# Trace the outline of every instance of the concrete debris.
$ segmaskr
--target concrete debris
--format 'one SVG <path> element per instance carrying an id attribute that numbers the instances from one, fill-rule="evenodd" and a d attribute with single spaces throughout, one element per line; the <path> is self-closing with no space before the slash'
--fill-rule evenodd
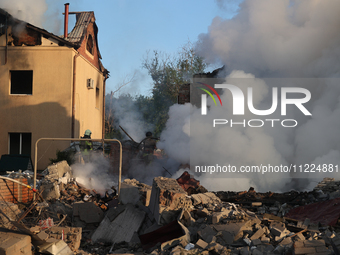
<path id="1" fill-rule="evenodd" d="M 116 208 L 110 209 L 105 216 L 103 220 L 92 236 L 92 241 L 95 242 L 100 241 L 112 243 L 126 242 L 130 242 L 132 240 L 134 233 L 137 233 L 143 221 L 145 216 L 145 212 L 140 210 L 129 204 L 124 206 L 120 206 Z"/>
<path id="2" fill-rule="evenodd" d="M 39 190 L 43 199 L 39 197 L 26 203 L 13 199 L 17 204 L 4 200 L 0 202 L 0 225 L 3 229 L 0 233 L 0 254 L 14 255 L 19 254 L 120 254 L 207 254 L 249 255 L 288 254 L 340 254 L 340 191 L 340 181 L 325 177 L 311 192 L 259 193 L 252 187 L 247 191 L 236 192 L 230 191 L 208 192 L 187 171 L 178 179 L 155 177 L 151 187 L 134 179 L 126 179 L 121 185 L 120 196 L 116 196 L 116 187 L 112 187 L 103 194 L 87 189 L 79 184 L 72 176 L 72 170 L 65 161 L 49 166 L 40 177 Z M 23 178 L 22 173 L 10 172 L 12 176 Z"/>
<path id="3" fill-rule="evenodd" d="M 135 179 L 125 179 L 121 186 L 120 194 L 119 199 L 122 204 L 126 204 L 129 203 L 136 204 L 139 200 L 143 205 L 148 206 L 150 202 L 150 200 L 152 187 L 148 185 L 139 182 Z M 135 189 L 131 188 L 135 186 Z"/>
<path id="4" fill-rule="evenodd" d="M 136 205 L 139 200 L 140 196 L 139 195 L 139 191 L 137 187 L 124 183 L 123 184 L 122 182 L 120 191 L 119 202 L 122 204 L 131 204 Z"/>
<path id="5" fill-rule="evenodd" d="M 31 245 L 31 238 L 30 236 L 16 233 L 8 232 L 0 232 L 0 254 L 5 255 L 18 255 L 16 254 L 25 255 L 32 255 Z"/>
<path id="6" fill-rule="evenodd" d="M 55 180 L 50 179 L 50 180 L 47 179 L 43 181 L 40 187 L 40 191 L 43 190 L 43 191 L 42 195 L 45 200 L 59 199 L 60 197 L 60 189 L 57 181 Z"/>
<path id="7" fill-rule="evenodd" d="M 215 239 L 216 239 L 215 236 L 217 233 L 217 231 L 212 227 L 208 225 L 204 228 L 198 231 L 197 233 L 200 238 L 206 242 L 209 243 Z"/>
<path id="8" fill-rule="evenodd" d="M 42 245 L 37 247 L 38 252 L 45 254 L 58 255 L 72 255 L 74 254 L 67 244 L 62 240 L 49 239 Z"/>
<path id="9" fill-rule="evenodd" d="M 9 203 L 11 202 L 0 201 L 0 227 L 1 227 L 9 229 L 12 227 L 11 221 L 14 221 L 18 219 L 20 214 L 21 214 L 21 210 L 19 209 L 17 204 Z"/>
<path id="10" fill-rule="evenodd" d="M 59 187 L 60 183 L 65 184 L 71 179 L 71 170 L 69 166 L 65 160 L 49 166 L 44 170 L 42 174 L 44 177 L 40 186 L 40 190 L 44 190 L 42 195 L 45 200 L 59 199 L 60 195 L 60 192 L 61 188 Z"/>
<path id="11" fill-rule="evenodd" d="M 76 217 L 87 224 L 96 223 L 100 223 L 104 217 L 104 213 L 95 203 L 91 202 L 84 202 L 80 201 L 82 202 L 77 202 L 73 204 L 73 217 Z"/>
<path id="12" fill-rule="evenodd" d="M 119 202 L 122 204 L 132 204 L 136 205 L 139 202 L 146 206 L 148 206 L 150 202 L 151 192 L 151 186 L 144 184 L 140 183 L 134 179 L 130 180 L 131 179 L 126 179 L 121 185 L 120 193 L 119 198 Z"/>
<path id="13" fill-rule="evenodd" d="M 209 244 L 201 239 L 200 239 L 196 242 L 195 246 L 200 249 L 204 250 L 208 245 Z"/>
<path id="14" fill-rule="evenodd" d="M 300 241 L 294 242 L 294 254 L 321 254 L 328 255 L 332 254 L 332 251 L 326 247 L 325 242 L 324 240 L 306 240 L 304 241 Z"/>
<path id="15" fill-rule="evenodd" d="M 66 243 L 67 243 L 70 248 L 72 251 L 76 251 L 79 249 L 81 242 L 82 234 L 82 230 L 81 228 L 71 227 L 51 227 L 50 229 L 45 232 L 48 236 L 48 238 L 53 238 L 58 240 L 62 240 Z"/>
<path id="16" fill-rule="evenodd" d="M 177 182 L 176 180 L 164 177 L 156 177 L 153 181 L 150 203 L 149 207 L 154 216 L 158 225 L 165 225 L 175 220 L 182 209 L 186 209 L 191 210 L 192 203 L 190 198 L 187 194 Z"/>
<path id="17" fill-rule="evenodd" d="M 330 242 L 334 251 L 336 255 L 339 255 L 340 253 L 340 235 L 338 235 L 330 238 Z"/>
<path id="18" fill-rule="evenodd" d="M 195 205 L 195 206 L 200 204 L 205 205 L 211 204 L 213 206 L 220 204 L 221 204 L 221 201 L 214 193 L 210 192 L 206 192 L 208 193 L 199 194 L 195 194 L 191 195 L 191 197 L 193 201 L 193 205 Z"/>

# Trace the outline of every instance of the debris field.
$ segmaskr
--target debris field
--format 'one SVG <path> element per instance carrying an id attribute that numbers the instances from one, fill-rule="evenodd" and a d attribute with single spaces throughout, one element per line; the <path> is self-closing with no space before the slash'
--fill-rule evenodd
<path id="1" fill-rule="evenodd" d="M 32 191 L 18 185 L 13 185 L 10 180 L 0 179 L 1 196 L 0 201 L 0 254 L 12 255 L 53 254 L 57 255 L 78 254 L 170 254 L 174 255 L 197 254 L 269 255 L 274 254 L 340 254 L 340 226 L 339 222 L 340 210 L 340 181 L 325 177 L 311 192 L 259 193 L 250 186 L 249 191 L 235 192 L 229 191 L 209 192 L 186 171 L 177 179 L 162 177 L 154 177 L 152 187 L 133 179 L 126 179 L 121 183 L 119 195 L 115 186 L 101 194 L 80 185 L 72 175 L 72 168 L 64 161 L 49 166 L 40 176 L 39 187 L 33 200 Z M 28 173 L 11 173 L 9 177 L 27 184 L 31 180 Z"/>

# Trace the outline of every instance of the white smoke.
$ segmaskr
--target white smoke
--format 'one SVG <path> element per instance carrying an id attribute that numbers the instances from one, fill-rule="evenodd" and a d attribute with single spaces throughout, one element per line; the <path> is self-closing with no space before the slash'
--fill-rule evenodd
<path id="1" fill-rule="evenodd" d="M 47 5 L 45 1 L 46 0 L 38 0 L 34 1 L 34 4 L 32 1 L 14 0 L 2 0 L 1 3 L 1 8 L 5 10 L 10 13 L 10 14 L 16 18 L 21 20 L 32 24 L 39 27 L 43 27 L 42 26 L 44 19 L 43 17 L 45 12 L 47 11 Z"/>
<path id="2" fill-rule="evenodd" d="M 239 14 L 227 21 L 217 17 L 213 20 L 208 33 L 200 35 L 197 51 L 209 62 L 224 64 L 228 74 L 225 83 L 236 84 L 238 78 L 256 79 L 256 95 L 254 92 L 254 108 L 259 109 L 269 109 L 270 104 L 272 85 L 266 83 L 265 79 L 254 78 L 283 77 L 334 78 L 339 77 L 340 35 L 337 30 L 340 26 L 340 17 L 337 12 L 340 7 L 340 2 L 335 0 L 322 1 L 318 0 L 279 0 L 275 1 L 263 0 L 245 0 L 240 6 Z M 184 148 L 178 141 L 188 141 L 188 132 L 183 131 L 185 126 L 191 125 L 190 147 L 198 155 L 191 155 L 191 159 L 206 165 L 254 165 L 266 164 L 277 165 L 285 165 L 294 164 L 298 167 L 305 164 L 313 164 L 317 167 L 323 164 L 334 164 L 334 171 L 326 173 L 318 170 L 314 173 L 291 174 L 292 177 L 311 177 L 320 179 L 337 175 L 335 165 L 340 164 L 340 137 L 337 133 L 340 129 L 340 87 L 337 79 L 325 79 L 321 87 L 312 85 L 308 88 L 314 96 L 308 106 L 312 114 L 311 119 L 300 115 L 295 111 L 289 111 L 299 123 L 298 128 L 260 128 L 238 127 L 226 129 L 223 125 L 216 127 L 213 132 L 207 132 L 212 124 L 212 120 L 218 118 L 236 118 L 224 107 L 214 107 L 214 103 L 208 99 L 209 112 L 204 123 L 199 119 L 200 109 L 192 108 L 189 115 L 188 105 L 174 106 L 170 109 L 168 123 L 161 137 L 163 147 L 169 155 L 182 162 L 184 155 L 189 164 L 190 157 L 180 151 Z M 309 180 L 303 179 L 294 182 L 285 175 L 275 173 L 274 175 L 252 175 L 248 178 L 224 178 L 225 174 L 214 175 L 203 174 L 198 177 L 203 185 L 210 190 L 246 190 L 250 185 L 261 191 L 283 191 L 291 189 L 306 189 Z M 228 104 L 227 109 L 232 109 L 232 99 L 229 92 L 221 96 L 223 103 Z M 244 92 L 247 85 L 243 79 L 238 85 Z M 280 114 L 276 112 L 270 117 L 280 119 Z M 247 119 L 247 111 L 242 118 Z M 294 86 L 294 83 L 281 86 Z M 182 117 L 181 112 L 186 113 Z"/>
<path id="3" fill-rule="evenodd" d="M 153 131 L 153 126 L 145 122 L 142 112 L 137 107 L 132 99 L 128 98 L 124 99 L 124 95 L 117 100 L 112 100 L 113 104 L 109 106 L 113 111 L 113 115 L 115 120 L 117 120 L 119 125 L 137 142 L 142 141 L 145 137 L 147 131 Z M 126 95 L 126 97 L 131 97 L 130 95 Z M 130 139 L 127 137 L 126 135 L 126 139 Z M 122 131 L 121 133 L 125 135 Z"/>
<path id="4" fill-rule="evenodd" d="M 340 37 L 338 30 L 340 23 L 340 17 L 337 11 L 340 7 L 340 2 L 336 0 L 279 0 L 275 1 L 265 0 L 245 0 L 240 6 L 239 12 L 232 20 L 227 20 L 217 17 L 212 21 L 207 34 L 201 34 L 199 38 L 200 43 L 197 48 L 200 54 L 210 62 L 219 62 L 226 65 L 227 70 L 243 70 L 248 73 L 252 73 L 257 77 L 267 77 L 271 76 L 282 77 L 326 77 L 335 75 L 339 73 L 338 62 L 340 51 Z"/>
<path id="5" fill-rule="evenodd" d="M 83 164 L 78 163 L 71 166 L 73 173 L 73 175 L 78 183 L 84 186 L 85 188 L 93 190 L 94 189 L 98 193 L 99 193 L 103 196 L 106 190 L 110 189 L 113 186 L 117 186 L 118 181 L 110 174 L 110 161 L 101 154 L 91 153 L 91 159 L 89 163 Z"/>
<path id="6" fill-rule="evenodd" d="M 189 162 L 190 156 L 190 116 L 193 110 L 189 103 L 184 105 L 173 105 L 169 110 L 169 118 L 166 124 L 166 129 L 162 132 L 160 141 L 156 144 L 159 149 L 166 149 L 168 157 L 175 159 L 180 163 L 185 164 Z"/>

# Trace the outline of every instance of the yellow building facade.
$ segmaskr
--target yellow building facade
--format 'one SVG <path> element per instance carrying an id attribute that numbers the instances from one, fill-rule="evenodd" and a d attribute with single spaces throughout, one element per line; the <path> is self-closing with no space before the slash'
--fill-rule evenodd
<path id="1" fill-rule="evenodd" d="M 4 11 L 0 9 L 0 114 L 1 118 L 0 131 L 0 155 L 7 154 L 29 154 L 34 161 L 34 150 L 35 142 L 40 138 L 80 138 L 87 128 L 91 130 L 93 139 L 99 139 L 103 137 L 105 81 L 108 77 L 108 72 L 102 65 L 100 61 L 100 55 L 97 43 L 97 29 L 93 12 L 86 12 L 78 13 L 76 25 L 67 38 L 60 37 L 27 23 L 23 23 Z M 69 146 L 69 142 L 59 142 L 41 141 L 38 147 L 38 170 L 42 170 L 50 163 L 49 158 L 56 158 L 56 151 L 65 149 Z"/>

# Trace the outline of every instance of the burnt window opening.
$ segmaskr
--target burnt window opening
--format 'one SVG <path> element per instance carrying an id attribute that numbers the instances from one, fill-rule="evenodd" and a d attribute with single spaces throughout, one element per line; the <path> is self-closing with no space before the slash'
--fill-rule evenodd
<path id="1" fill-rule="evenodd" d="M 92 35 L 88 35 L 88 37 L 86 47 L 87 51 L 93 55 L 93 39 Z"/>
<path id="2" fill-rule="evenodd" d="M 19 94 L 32 95 L 33 75 L 33 71 L 31 70 L 17 70 L 13 71 L 14 70 L 10 71 L 10 80 L 10 94 Z"/>
<path id="3" fill-rule="evenodd" d="M 9 154 L 22 154 L 31 155 L 31 142 L 32 134 L 30 133 L 9 133 Z"/>
<path id="4" fill-rule="evenodd" d="M 4 35 L 5 33 L 6 35 L 6 25 L 4 23 L 0 22 L 0 36 Z"/>
<path id="5" fill-rule="evenodd" d="M 97 86 L 96 89 L 96 108 L 98 108 L 99 110 L 100 104 L 100 90 Z"/>

